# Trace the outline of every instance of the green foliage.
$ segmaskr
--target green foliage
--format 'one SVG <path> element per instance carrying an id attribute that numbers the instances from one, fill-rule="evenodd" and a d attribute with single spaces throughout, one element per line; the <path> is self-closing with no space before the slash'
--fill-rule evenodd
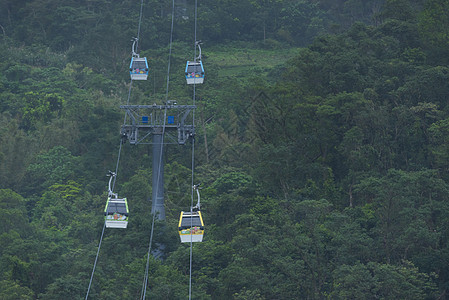
<path id="1" fill-rule="evenodd" d="M 195 89 L 197 109 L 194 161 L 194 183 L 201 183 L 201 206 L 206 228 L 204 242 L 192 245 L 193 299 L 434 299 L 448 294 L 449 276 L 448 122 L 447 7 L 445 1 L 367 0 L 302 1 L 284 0 L 229 0 L 198 3 L 198 38 L 203 40 L 203 59 L 206 70 L 206 82 Z M 124 117 L 119 107 L 129 96 L 128 73 L 130 42 L 140 18 L 138 1 L 72 1 L 46 0 L 14 1 L 4 0 L 0 2 L 0 154 L 0 266 L 0 299 L 84 299 L 103 226 L 107 186 L 106 172 L 116 167 L 117 150 L 121 158 L 113 191 L 128 199 L 131 219 L 126 230 L 105 229 L 90 299 L 135 298 L 140 297 L 152 225 L 150 193 L 151 147 L 120 144 L 120 127 Z M 151 1 L 144 5 L 138 52 L 150 60 L 150 79 L 145 82 L 132 82 L 131 104 L 160 104 L 165 97 L 180 100 L 179 104 L 191 104 L 192 88 L 185 85 L 183 74 L 186 59 L 193 55 L 194 3 L 187 1 L 176 2 L 169 94 L 165 95 L 167 54 L 171 20 L 171 1 Z M 161 259 L 150 257 L 147 296 L 156 299 L 184 299 L 189 291 L 190 245 L 180 244 L 177 234 L 178 213 L 191 205 L 192 148 L 166 145 L 165 186 L 167 221 L 155 223 L 151 251 L 160 251 Z"/>
<path id="2" fill-rule="evenodd" d="M 212 189 L 216 190 L 218 194 L 221 194 L 241 189 L 247 187 L 252 182 L 252 178 L 248 175 L 241 172 L 232 172 L 226 173 L 219 177 L 211 186 Z"/>
<path id="3" fill-rule="evenodd" d="M 367 266 L 359 263 L 351 266 L 343 265 L 333 272 L 333 277 L 335 278 L 332 297 L 338 299 L 370 299 L 378 297 L 385 299 L 395 299 L 404 297 L 407 298 L 411 297 L 415 299 L 425 299 L 434 294 L 436 288 L 427 274 L 420 273 L 410 262 L 404 261 L 404 265 L 396 267 L 389 265 L 370 263 Z"/>
<path id="4" fill-rule="evenodd" d="M 368 268 L 364 265 L 359 263 L 354 265 L 341 265 L 334 271 L 332 275 L 334 279 L 333 285 L 332 298 L 339 299 L 372 299 L 375 293 L 376 283 Z"/>
<path id="5" fill-rule="evenodd" d="M 445 1 L 440 1 L 430 0 L 425 2 L 425 6 L 419 17 L 419 31 L 425 44 L 424 45 L 425 49 L 430 52 L 430 61 L 434 62 L 443 61 L 447 63 L 447 59 L 448 37 L 448 24 L 449 20 L 447 14 L 449 8 L 449 4 Z"/>
<path id="6" fill-rule="evenodd" d="M 36 123 L 41 122 L 47 123 L 51 119 L 55 112 L 57 112 L 61 110 L 64 101 L 60 95 L 54 94 L 48 94 L 44 95 L 38 94 L 31 92 L 27 92 L 22 100 L 24 106 L 22 109 L 22 127 L 26 129 L 26 130 L 35 129 Z"/>
<path id="7" fill-rule="evenodd" d="M 448 131 L 448 119 L 442 119 L 444 120 L 439 120 L 432 124 L 428 130 L 430 137 L 431 145 L 432 145 L 430 150 L 433 155 L 435 159 L 435 165 L 441 170 L 442 174 L 446 177 L 447 173 L 446 163 L 448 158 L 447 145 L 446 143 Z"/>
<path id="8" fill-rule="evenodd" d="M 56 146 L 47 152 L 37 156 L 35 162 L 29 165 L 28 170 L 28 175 L 33 183 L 35 183 L 35 188 L 45 189 L 54 184 L 59 184 L 65 182 L 66 180 L 73 179 L 76 172 L 76 157 L 73 157 L 67 149 L 61 146 Z"/>
<path id="9" fill-rule="evenodd" d="M 7 300 L 22 299 L 26 300 L 31 299 L 29 300 L 33 299 L 33 291 L 30 289 L 26 287 L 20 286 L 16 281 L 8 280 L 4 280 L 0 281 L 0 297 L 3 299 Z"/>
<path id="10" fill-rule="evenodd" d="M 301 44 L 308 44 L 316 36 L 325 32 L 326 25 L 326 20 L 329 16 L 319 9 L 318 3 L 312 3 L 308 1 L 286 1 L 286 5 L 280 10 L 280 21 L 281 25 L 277 33 L 279 37 L 283 38 L 288 42 L 295 42 Z M 302 30 L 298 30 L 299 26 Z"/>
<path id="11" fill-rule="evenodd" d="M 432 215 L 439 211 L 441 203 L 445 206 L 447 201 L 446 196 L 448 186 L 445 182 L 437 177 L 435 171 L 427 170 L 416 172 L 408 172 L 392 170 L 383 178 L 375 178 L 371 177 L 364 180 L 356 187 L 356 191 L 364 198 L 370 199 L 375 207 L 379 221 L 378 228 L 384 242 L 382 249 L 378 249 L 385 255 L 385 261 L 407 259 L 426 249 L 437 247 L 440 233 L 435 232 Z"/>
<path id="12" fill-rule="evenodd" d="M 86 203 L 87 201 L 81 198 L 79 185 L 76 182 L 70 181 L 66 184 L 55 184 L 49 187 L 48 191 L 44 193 L 40 201 L 37 202 L 35 211 L 36 217 L 40 218 L 44 226 L 50 228 L 62 229 L 67 226 L 82 213 L 82 210 L 87 208 Z"/>
<path id="13" fill-rule="evenodd" d="M 26 207 L 25 199 L 16 193 L 11 190 L 7 189 L 8 190 L 0 190 L 0 214 L 2 217 L 2 229 L 0 230 L 0 234 L 7 233 L 11 231 L 17 232 L 23 234 L 23 235 L 29 232 L 28 219 Z"/>

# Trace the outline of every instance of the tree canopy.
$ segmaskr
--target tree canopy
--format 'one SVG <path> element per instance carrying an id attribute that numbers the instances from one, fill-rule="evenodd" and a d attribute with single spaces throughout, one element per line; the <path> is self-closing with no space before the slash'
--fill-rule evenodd
<path id="1" fill-rule="evenodd" d="M 444 299 L 449 293 L 449 118 L 448 3 L 441 0 L 300 0 L 198 1 L 198 36 L 203 42 L 203 60 L 206 72 L 205 84 L 196 87 L 194 182 L 201 182 L 202 213 L 207 230 L 203 242 L 192 245 L 193 299 Z M 107 196 L 107 171 L 115 168 L 120 154 L 116 190 L 128 198 L 131 218 L 127 230 L 106 229 L 89 299 L 138 298 L 141 293 L 152 226 L 151 203 L 152 146 L 123 144 L 119 131 L 124 118 L 119 106 L 125 104 L 132 87 L 131 104 L 160 104 L 166 99 L 178 99 L 178 104 L 191 104 L 194 89 L 184 83 L 184 63 L 194 55 L 194 1 L 175 1 L 173 43 L 171 47 L 170 89 L 166 90 L 172 2 L 167 0 L 144 1 L 139 53 L 149 59 L 150 73 L 148 81 L 129 83 L 128 75 L 131 41 L 137 31 L 140 1 L 120 1 L 0 0 L 0 159 L 0 299 L 84 299 L 87 290 L 104 221 L 103 212 Z M 192 148 L 188 146 L 169 145 L 164 149 L 166 221 L 154 224 L 154 245 L 164 245 L 148 264 L 148 295 L 153 299 L 178 299 L 186 297 L 189 289 L 189 247 L 179 242 L 177 227 L 180 210 L 187 210 L 191 202 Z"/>

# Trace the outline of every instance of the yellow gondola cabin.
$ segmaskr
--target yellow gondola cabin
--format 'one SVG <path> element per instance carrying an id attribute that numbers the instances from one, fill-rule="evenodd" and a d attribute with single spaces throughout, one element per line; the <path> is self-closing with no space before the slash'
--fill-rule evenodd
<path id="1" fill-rule="evenodd" d="M 200 211 L 186 212 L 182 211 L 180 216 L 178 228 L 179 233 L 180 237 L 182 243 L 195 242 L 202 242 L 204 234 L 204 224 L 201 213 Z"/>

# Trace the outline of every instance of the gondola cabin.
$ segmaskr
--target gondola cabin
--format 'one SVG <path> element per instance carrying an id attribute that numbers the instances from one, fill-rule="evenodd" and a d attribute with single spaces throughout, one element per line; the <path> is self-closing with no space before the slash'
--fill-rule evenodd
<path id="1" fill-rule="evenodd" d="M 148 74 L 149 74 L 149 70 L 147 61 L 146 57 L 141 58 L 139 57 L 132 57 L 132 59 L 130 65 L 130 75 L 132 80 L 147 80 Z"/>
<path id="2" fill-rule="evenodd" d="M 187 61 L 185 72 L 186 80 L 187 80 L 187 84 L 202 84 L 204 81 L 204 70 L 203 66 L 202 61 Z"/>
<path id="3" fill-rule="evenodd" d="M 202 242 L 204 233 L 204 224 L 200 210 L 195 212 L 181 212 L 178 228 L 180 237 L 182 243 L 195 242 Z"/>
<path id="4" fill-rule="evenodd" d="M 119 199 L 114 199 L 109 197 L 104 211 L 105 219 L 105 224 L 107 228 L 127 228 L 129 211 L 127 202 L 127 198 Z"/>

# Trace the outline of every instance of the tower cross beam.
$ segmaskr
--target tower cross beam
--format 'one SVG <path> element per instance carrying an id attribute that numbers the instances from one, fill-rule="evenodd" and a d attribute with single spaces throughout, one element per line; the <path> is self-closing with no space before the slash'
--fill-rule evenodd
<path id="1" fill-rule="evenodd" d="M 185 144 L 188 139 L 194 136 L 195 132 L 193 118 L 189 113 L 197 108 L 193 105 L 176 105 L 176 101 L 170 99 L 166 105 L 123 105 L 119 107 L 125 111 L 130 121 L 126 124 L 122 125 L 121 133 L 124 138 L 128 139 L 131 144 L 154 144 L 154 135 L 160 134 L 164 128 L 167 136 L 167 141 L 164 141 L 164 144 Z"/>

